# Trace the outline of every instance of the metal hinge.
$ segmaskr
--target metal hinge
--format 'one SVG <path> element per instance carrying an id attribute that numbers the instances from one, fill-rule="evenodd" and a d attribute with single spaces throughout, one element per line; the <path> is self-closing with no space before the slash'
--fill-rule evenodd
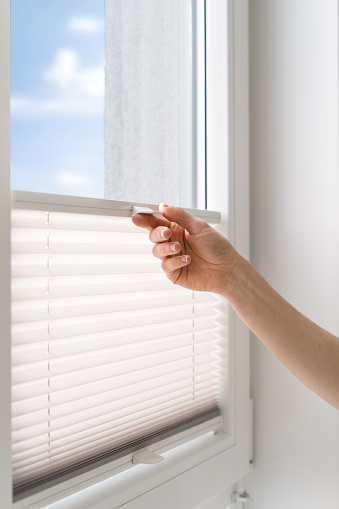
<path id="1" fill-rule="evenodd" d="M 245 491 L 241 493 L 237 492 L 233 492 L 231 498 L 232 503 L 239 502 L 243 503 L 247 503 L 249 500 L 254 501 L 246 491 Z"/>

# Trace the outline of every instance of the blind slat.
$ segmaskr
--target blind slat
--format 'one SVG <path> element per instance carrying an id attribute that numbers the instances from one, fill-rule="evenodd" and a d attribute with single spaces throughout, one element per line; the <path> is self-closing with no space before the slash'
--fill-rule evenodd
<path id="1" fill-rule="evenodd" d="M 51 401 L 58 404 L 101 393 L 108 391 L 121 389 L 129 386 L 134 387 L 145 382 L 149 383 L 153 386 L 170 383 L 173 379 L 182 378 L 184 379 L 192 374 L 192 363 L 191 359 L 181 359 L 181 360 L 165 364 L 154 368 L 143 369 L 133 373 L 133 381 L 129 373 L 106 378 L 99 377 L 96 371 L 98 380 L 87 381 L 82 384 L 72 381 L 71 375 L 59 375 L 54 378 L 54 388 L 48 386 L 48 378 L 41 379 L 26 383 L 15 385 L 13 388 L 13 406 L 16 410 L 17 415 L 24 410 L 26 402 L 49 395 Z M 194 370 L 195 376 L 198 377 L 206 372 L 211 373 L 211 365 L 213 357 L 210 357 L 211 363 L 195 361 Z M 20 403 L 17 409 L 15 403 Z M 63 383 L 60 383 L 60 378 Z"/>
<path id="2" fill-rule="evenodd" d="M 128 254 L 132 252 L 136 254 L 150 253 L 150 246 L 145 241 L 143 235 L 131 233 L 119 232 L 76 231 L 47 229 L 43 230 L 39 229 L 34 229 L 12 228 L 12 234 L 11 236 L 13 253 L 44 253 L 47 249 L 54 253 L 82 253 L 119 254 Z"/>
<path id="3" fill-rule="evenodd" d="M 161 273 L 161 269 L 160 264 L 155 262 L 154 257 L 150 254 L 79 254 L 63 254 L 47 253 L 45 248 L 45 253 L 33 254 L 28 253 L 12 255 L 12 273 L 13 277 L 52 276 L 100 275 L 107 274 L 128 274 L 156 272 Z"/>
<path id="4" fill-rule="evenodd" d="M 82 230 L 96 232 L 100 231 L 109 232 L 131 232 L 145 236 L 145 233 L 131 222 L 130 218 L 115 216 L 113 222 L 111 217 L 94 215 L 88 214 L 89 215 L 73 213 L 72 214 L 60 212 L 47 212 L 35 210 L 25 210 L 14 209 L 12 212 L 12 228 L 45 229 L 49 224 L 49 229 L 68 230 Z"/>
<path id="5" fill-rule="evenodd" d="M 29 398 L 24 401 L 14 402 L 12 406 L 12 416 L 15 417 L 26 415 L 43 409 L 47 407 L 51 404 L 59 409 L 63 407 L 66 413 L 91 407 L 108 402 L 120 400 L 134 395 L 140 392 L 143 396 L 146 392 L 151 393 L 157 392 L 160 393 L 168 391 L 171 386 L 174 390 L 178 387 L 191 387 L 193 375 L 195 384 L 205 383 L 210 383 L 210 373 L 206 372 L 196 373 L 192 368 L 181 372 L 162 376 L 155 379 L 143 381 L 136 384 L 130 383 L 127 385 L 112 389 L 102 389 L 98 391 L 81 398 L 77 398 L 71 391 L 67 391 L 63 395 L 58 393 L 44 394 L 33 398 Z"/>
<path id="6" fill-rule="evenodd" d="M 31 343 L 27 345 L 23 344 L 13 346 L 12 355 L 13 363 L 19 365 L 23 363 L 28 364 L 48 359 L 52 356 L 56 357 L 61 355 L 65 356 L 93 352 L 98 352 L 122 345 L 137 345 L 149 341 L 158 341 L 164 338 L 182 336 L 187 333 L 191 334 L 191 323 L 185 323 L 186 327 L 181 328 L 181 334 L 174 327 L 174 330 L 166 329 L 146 330 L 135 328 L 133 332 L 123 334 L 119 331 L 109 332 L 103 338 L 102 334 L 99 338 L 92 334 L 87 336 L 76 337 L 52 341 L 48 340 Z M 201 337 L 205 337 L 211 341 L 218 338 L 217 329 L 210 321 L 205 320 L 204 323 L 200 322 L 200 328 L 195 326 L 194 330 L 195 338 L 197 341 Z M 137 329 L 141 332 L 140 336 L 136 330 Z M 205 328 L 201 327 L 205 324 Z M 176 333 L 173 336 L 172 332 Z"/>
<path id="7" fill-rule="evenodd" d="M 116 376 L 132 372 L 143 371 L 146 369 L 154 369 L 155 365 L 163 368 L 169 363 L 186 359 L 192 359 L 193 351 L 192 346 L 186 346 L 179 349 L 173 349 L 165 352 L 166 357 L 165 359 L 163 353 L 157 353 L 139 358 L 133 358 L 117 362 L 113 362 L 103 365 L 99 365 L 88 367 L 82 364 L 82 368 L 78 365 L 74 365 L 74 371 L 71 366 L 64 368 L 61 362 L 49 367 L 47 363 L 38 363 L 33 366 L 17 369 L 13 369 L 12 375 L 14 383 L 23 383 L 42 378 L 49 381 L 49 385 L 52 389 L 63 383 L 71 382 L 70 378 L 74 377 L 74 383 L 81 384 L 88 380 L 97 380 L 105 377 Z M 199 361 L 204 362 L 202 355 L 205 355 L 206 363 L 208 358 L 206 354 L 212 350 L 210 344 L 203 349 L 203 345 L 197 346 L 195 356 L 197 366 Z M 63 377 L 59 376 L 62 373 Z"/>
<path id="8" fill-rule="evenodd" d="M 79 316 L 98 315 L 106 313 L 143 309 L 147 310 L 159 307 L 165 307 L 191 305 L 195 304 L 193 297 L 182 291 L 178 290 L 168 290 L 158 291 L 155 290 L 147 292 L 136 292 L 110 295 L 90 296 L 67 298 L 50 299 L 21 301 L 12 304 L 12 323 L 49 320 Z M 206 295 L 204 300 L 198 303 L 204 302 L 204 309 L 207 309 L 207 303 L 215 304 L 210 296 Z"/>
<path id="9" fill-rule="evenodd" d="M 163 277 L 161 272 L 147 274 L 141 273 L 127 274 L 118 274 L 65 276 L 43 277 L 30 277 L 12 278 L 12 299 L 14 302 L 20 300 L 45 299 L 48 292 L 51 297 L 57 297 L 62 298 L 95 295 L 100 295 L 135 292 L 142 291 L 153 291 L 171 289 L 172 285 L 170 281 Z"/>
<path id="10" fill-rule="evenodd" d="M 194 305 L 194 318 L 192 311 L 193 306 L 190 303 L 182 306 L 173 306 L 139 310 L 123 311 L 111 313 L 102 313 L 99 315 L 89 315 L 49 320 L 45 320 L 22 323 L 12 325 L 12 338 L 13 344 L 27 343 L 25 341 L 35 341 L 44 340 L 48 337 L 55 339 L 90 333 L 102 332 L 124 328 L 127 326 L 133 327 L 137 327 L 170 321 L 174 313 L 178 320 L 191 319 L 211 315 L 208 307 L 201 305 Z"/>
<path id="11" fill-rule="evenodd" d="M 37 437 L 44 434 L 50 444 L 59 439 L 73 435 L 75 440 L 79 433 L 85 430 L 95 430 L 98 426 L 109 425 L 114 429 L 116 433 L 122 431 L 127 438 L 130 431 L 136 423 L 140 425 L 154 421 L 152 419 L 163 417 L 164 426 L 168 418 L 175 412 L 189 409 L 193 412 L 199 397 L 194 399 L 186 396 L 183 396 L 170 402 L 161 403 L 150 406 L 141 406 L 133 414 L 129 413 L 127 408 L 117 417 L 113 411 L 107 414 L 103 414 L 90 418 L 86 422 L 70 418 L 69 420 L 65 419 L 54 420 L 52 427 L 47 420 L 21 428 L 18 430 L 13 430 L 13 438 L 18 442 Z M 208 398 L 209 404 L 216 403 L 216 396 L 212 398 L 212 388 L 208 393 Z M 206 404 L 205 392 L 201 399 Z"/>
<path id="12" fill-rule="evenodd" d="M 116 383 L 117 387 L 130 384 L 130 373 L 115 374 L 112 378 L 112 369 L 110 365 L 103 369 L 90 369 L 75 373 L 68 373 L 49 377 L 45 375 L 40 379 L 12 386 L 13 401 L 23 401 L 27 398 L 45 394 L 63 393 L 65 391 L 77 391 L 81 395 L 83 391 L 87 394 L 98 385 L 103 389 L 111 387 L 111 384 Z M 148 379 L 152 380 L 157 378 L 162 375 L 166 375 L 172 372 L 179 372 L 183 370 L 192 368 L 192 356 L 172 361 L 164 364 L 156 365 L 133 372 L 133 379 L 134 383 L 140 382 Z M 195 357 L 195 364 L 194 368 L 196 372 L 206 369 L 210 369 L 210 362 L 213 362 L 214 357 L 210 356 L 205 356 L 205 361 L 199 357 Z"/>
<path id="13" fill-rule="evenodd" d="M 125 345 L 112 346 L 111 348 L 99 349 L 93 353 L 93 351 L 75 354 L 68 356 L 65 352 L 61 358 L 47 351 L 45 361 L 48 361 L 48 368 L 51 374 L 71 372 L 98 366 L 102 366 L 106 364 L 119 363 L 125 360 L 130 360 L 132 356 L 136 358 L 144 357 L 185 347 L 198 348 L 203 343 L 210 344 L 214 337 L 209 334 L 198 334 L 193 338 L 192 332 L 187 334 L 161 338 L 157 341 L 147 341 L 137 342 Z M 37 363 L 25 363 L 27 371 L 39 369 L 47 365 L 43 360 Z M 17 373 L 23 377 L 25 370 L 21 365 L 18 369 L 13 368 L 13 377 Z M 197 349 L 195 354 L 200 354 Z"/>
<path id="14" fill-rule="evenodd" d="M 100 422 L 100 415 L 111 415 L 111 419 L 116 412 L 121 416 L 125 415 L 129 417 L 130 413 L 134 414 L 140 411 L 145 412 L 153 407 L 166 408 L 167 404 L 171 404 L 174 400 L 178 401 L 182 400 L 190 402 L 199 397 L 201 392 L 205 393 L 207 388 L 210 394 L 214 393 L 211 384 L 201 385 L 194 380 L 195 389 L 193 399 L 191 386 L 187 385 L 182 385 L 170 394 L 165 391 L 149 391 L 144 394 L 128 396 L 125 400 L 117 399 L 113 401 L 101 403 L 97 401 L 93 406 L 86 406 L 80 409 L 80 405 L 78 405 L 78 410 L 75 410 L 76 405 L 68 404 L 48 407 L 48 402 L 45 409 L 12 418 L 12 427 L 13 431 L 29 428 L 47 421 L 48 421 L 50 430 L 62 428 L 93 419 L 97 419 L 98 414 L 98 422 Z"/>

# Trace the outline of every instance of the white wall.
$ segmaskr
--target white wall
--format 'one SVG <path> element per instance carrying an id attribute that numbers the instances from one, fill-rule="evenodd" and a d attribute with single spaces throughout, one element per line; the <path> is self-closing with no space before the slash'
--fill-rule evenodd
<path id="1" fill-rule="evenodd" d="M 339 334 L 338 259 L 338 6 L 336 0 L 250 0 L 250 117 L 251 233 L 251 261 L 273 286 L 296 307 L 320 325 L 335 333 Z M 251 347 L 252 391 L 255 407 L 254 457 L 255 467 L 245 483 L 254 501 L 249 507 L 255 509 L 339 509 L 339 413 L 302 385 L 253 336 Z"/>

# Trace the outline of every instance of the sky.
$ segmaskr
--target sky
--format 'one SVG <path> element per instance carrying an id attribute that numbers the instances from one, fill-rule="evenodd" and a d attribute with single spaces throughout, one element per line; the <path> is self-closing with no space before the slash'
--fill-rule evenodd
<path id="1" fill-rule="evenodd" d="M 104 198 L 104 77 L 105 55 L 104 0 L 11 0 L 11 189 Z"/>

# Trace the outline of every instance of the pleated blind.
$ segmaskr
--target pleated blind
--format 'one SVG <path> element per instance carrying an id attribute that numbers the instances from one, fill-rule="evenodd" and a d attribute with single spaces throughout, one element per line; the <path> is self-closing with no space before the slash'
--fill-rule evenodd
<path id="1" fill-rule="evenodd" d="M 152 256 L 148 233 L 134 226 L 130 218 L 98 215 L 13 209 L 12 214 L 12 446 L 14 494 L 19 499 L 32 489 L 36 491 L 101 464 L 135 451 L 148 444 L 219 415 L 218 404 L 221 375 L 219 348 L 217 297 L 211 294 L 197 293 L 173 286 L 162 273 L 159 261 Z"/>

